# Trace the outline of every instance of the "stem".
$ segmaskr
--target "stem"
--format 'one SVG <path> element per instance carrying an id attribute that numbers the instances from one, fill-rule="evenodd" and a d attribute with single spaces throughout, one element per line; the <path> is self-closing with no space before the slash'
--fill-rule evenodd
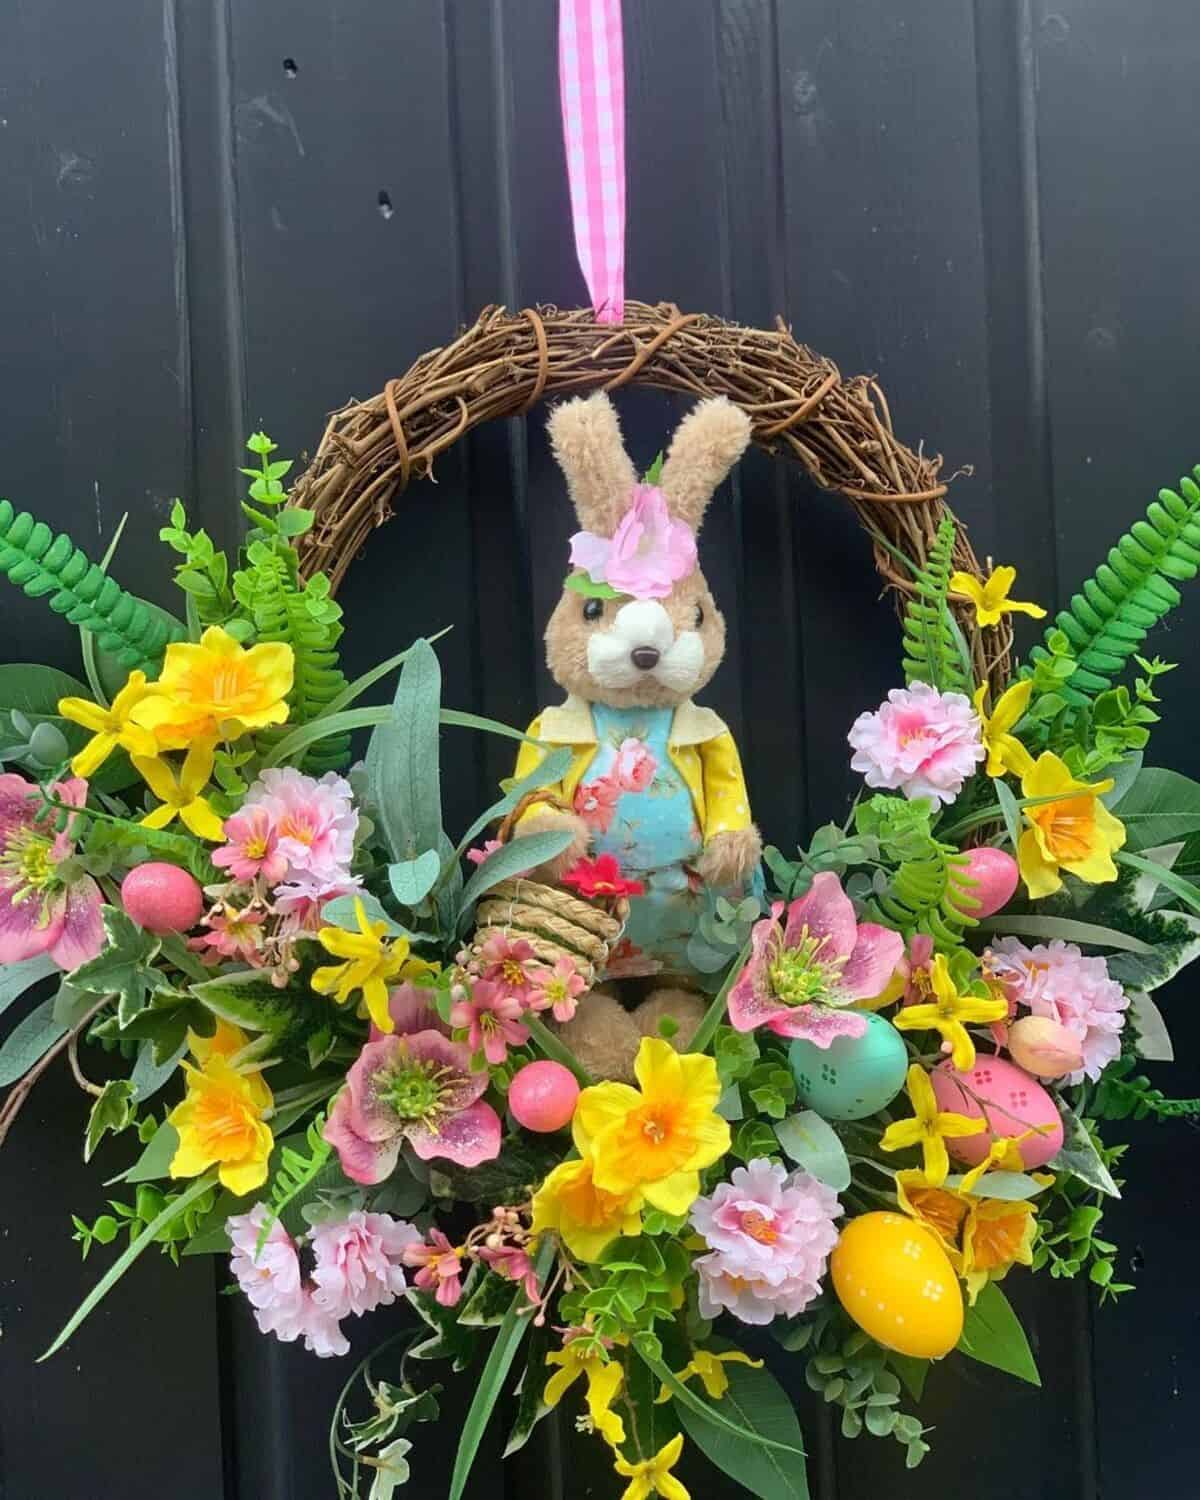
<path id="1" fill-rule="evenodd" d="M 60 1038 L 10 1091 L 0 1112 L 0 1146 L 2 1146 L 12 1125 L 36 1083 L 49 1067 L 57 1056 L 67 1049 L 72 1040 L 113 997 L 105 996 L 92 1007 L 70 1031 Z"/>
<path id="2" fill-rule="evenodd" d="M 95 1097 L 101 1097 L 103 1089 L 86 1078 L 82 1071 L 78 1060 L 77 1047 L 78 1034 L 73 1032 L 68 1034 L 67 1055 L 74 1078 L 81 1089 Z"/>
<path id="3" fill-rule="evenodd" d="M 725 1013 L 728 994 L 749 959 L 753 939 L 748 939 L 728 973 L 721 987 L 705 1014 L 691 1041 L 690 1050 L 697 1053 L 706 1051 Z"/>

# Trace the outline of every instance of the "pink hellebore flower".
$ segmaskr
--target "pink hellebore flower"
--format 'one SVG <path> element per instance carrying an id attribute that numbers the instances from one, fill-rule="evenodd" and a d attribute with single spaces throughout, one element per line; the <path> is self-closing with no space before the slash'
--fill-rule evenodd
<path id="1" fill-rule="evenodd" d="M 531 998 L 531 1008 L 538 1011 L 550 1009 L 555 1019 L 562 1024 L 574 1018 L 579 996 L 587 989 L 586 981 L 571 958 L 565 955 L 557 960 L 552 969 L 534 969 L 533 977 L 536 988 Z"/>
<path id="2" fill-rule="evenodd" d="M 428 1030 L 438 1031 L 449 1038 L 450 1029 L 438 1013 L 434 990 L 406 982 L 389 992 L 389 1013 L 393 1023 L 393 1033 L 383 1033 L 372 1022 L 369 1037 L 370 1042 L 377 1041 L 387 1034 L 405 1035 Z"/>
<path id="3" fill-rule="evenodd" d="M 867 1026 L 865 1015 L 844 1009 L 857 1001 L 873 999 L 883 991 L 903 955 L 903 937 L 873 923 L 858 924 L 852 904 L 833 872 L 818 873 L 806 895 L 790 904 L 783 930 L 778 923 L 784 904 L 775 903 L 770 916 L 753 927 L 751 957 L 729 993 L 728 1018 L 736 1030 L 747 1032 L 763 1025 L 780 1036 L 805 1039 L 824 1049 L 838 1036 L 861 1037 Z"/>
<path id="4" fill-rule="evenodd" d="M 444 1307 L 456 1306 L 462 1295 L 462 1263 L 458 1252 L 441 1230 L 435 1228 L 430 1230 L 428 1244 L 417 1242 L 406 1247 L 402 1255 L 406 1265 L 420 1267 L 414 1279 L 415 1285 L 421 1290 L 434 1292 L 436 1301 Z"/>
<path id="5" fill-rule="evenodd" d="M 44 954 L 66 972 L 98 956 L 106 941 L 101 914 L 103 899 L 95 880 L 73 866 L 72 816 L 63 831 L 55 831 L 56 811 L 48 808 L 39 815 L 37 789 L 18 774 L 0 773 L 0 966 Z M 49 792 L 59 800 L 77 808 L 85 806 L 88 782 L 75 778 L 53 784 Z"/>
<path id="6" fill-rule="evenodd" d="M 263 804 L 245 806 L 235 815 L 225 820 L 226 845 L 214 851 L 211 857 L 214 864 L 228 871 L 233 880 L 242 883 L 249 883 L 261 876 L 268 886 L 273 886 L 284 879 L 288 869 L 288 860 L 278 847 L 278 835 L 270 808 Z"/>
<path id="7" fill-rule="evenodd" d="M 531 944 L 524 938 L 512 940 L 501 930 L 494 928 L 480 947 L 479 958 L 483 979 L 492 982 L 505 994 L 527 1004 L 533 988 L 529 965 L 536 962 L 536 954 Z"/>
<path id="8" fill-rule="evenodd" d="M 850 766 L 863 774 L 868 787 L 902 791 L 908 799 L 929 798 L 937 805 L 952 803 L 985 755 L 979 718 L 966 697 L 958 692 L 942 694 L 932 687 L 916 681 L 907 689 L 893 689 L 878 710 L 859 715 L 847 736 L 855 753 Z"/>
<path id="9" fill-rule="evenodd" d="M 364 1045 L 330 1113 L 323 1135 L 337 1149 L 344 1173 L 361 1184 L 374 1185 L 386 1179 L 394 1169 L 405 1139 L 422 1160 L 443 1157 L 468 1168 L 495 1158 L 500 1151 L 501 1123 L 494 1109 L 480 1098 L 489 1083 L 486 1072 L 471 1073 L 469 1049 L 432 1029 L 405 1035 L 388 1035 Z"/>
<path id="10" fill-rule="evenodd" d="M 505 1061 L 508 1045 L 521 1046 L 529 1039 L 529 1030 L 519 1021 L 523 1011 L 521 998 L 505 992 L 500 984 L 485 979 L 476 981 L 471 987 L 470 998 L 457 1001 L 450 1010 L 451 1026 L 467 1029 L 467 1042 L 472 1054 L 482 1051 L 489 1064 L 496 1065 Z"/>
<path id="11" fill-rule="evenodd" d="M 587 571 L 595 582 L 606 582 L 618 592 L 639 599 L 660 599 L 670 596 L 674 584 L 694 572 L 697 565 L 696 539 L 691 527 L 670 517 L 665 496 L 657 486 L 636 484 L 629 505 L 610 541 L 589 532 L 576 533 L 571 539 L 571 562 Z"/>

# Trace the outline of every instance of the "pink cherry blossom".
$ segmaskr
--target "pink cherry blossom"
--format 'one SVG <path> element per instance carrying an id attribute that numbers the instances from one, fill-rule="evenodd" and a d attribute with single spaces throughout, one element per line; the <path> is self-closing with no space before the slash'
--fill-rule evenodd
<path id="1" fill-rule="evenodd" d="M 621 794 L 621 788 L 617 781 L 610 777 L 601 777 L 587 783 L 582 783 L 577 787 L 573 801 L 573 809 L 591 832 L 607 833 L 611 826 Z"/>
<path id="2" fill-rule="evenodd" d="M 561 1023 L 569 1022 L 575 1015 L 579 996 L 587 989 L 587 983 L 573 959 L 565 955 L 557 959 L 552 969 L 539 968 L 532 971 L 533 990 L 530 1000 L 530 1008 L 539 1011 L 550 1009 L 555 1019 Z"/>
<path id="3" fill-rule="evenodd" d="M 538 1279 L 531 1259 L 526 1250 L 517 1246 L 503 1245 L 494 1248 L 485 1245 L 478 1250 L 479 1258 L 487 1264 L 493 1272 L 514 1282 L 520 1282 L 530 1303 L 537 1303 L 539 1295 Z"/>
<path id="4" fill-rule="evenodd" d="M 324 1138 L 337 1148 L 344 1173 L 357 1182 L 373 1186 L 388 1177 L 395 1167 L 405 1140 L 422 1160 L 444 1157 L 466 1168 L 497 1157 L 500 1149 L 501 1123 L 494 1109 L 480 1098 L 489 1083 L 486 1071 L 472 1073 L 470 1049 L 431 1029 L 406 1035 L 389 1035 L 365 1044 L 332 1108 L 325 1127 Z"/>
<path id="5" fill-rule="evenodd" d="M 863 774 L 868 787 L 902 791 L 907 798 L 928 798 L 938 805 L 952 803 L 985 754 L 979 718 L 963 693 L 942 693 L 918 681 L 906 689 L 893 689 L 878 710 L 859 715 L 847 736 L 855 753 L 850 766 Z"/>
<path id="6" fill-rule="evenodd" d="M 525 938 L 512 939 L 502 929 L 492 929 L 479 948 L 478 967 L 483 979 L 494 984 L 504 993 L 517 999 L 523 1005 L 528 1003 L 533 991 L 532 968 L 536 963 L 535 949 Z"/>
<path id="7" fill-rule="evenodd" d="M 283 880 L 289 868 L 287 857 L 278 849 L 278 834 L 270 806 L 266 804 L 247 804 L 237 813 L 224 821 L 226 843 L 211 854 L 213 864 L 227 870 L 234 881 L 249 883 L 260 877 L 271 887 Z"/>
<path id="8" fill-rule="evenodd" d="M 613 775 L 622 791 L 639 792 L 644 790 L 652 783 L 659 762 L 644 742 L 635 738 L 626 738 L 618 748 L 613 768 Z"/>
<path id="9" fill-rule="evenodd" d="M 420 1290 L 433 1291 L 438 1303 L 446 1307 L 456 1306 L 462 1295 L 462 1262 L 459 1253 L 441 1230 L 434 1228 L 429 1231 L 429 1243 L 417 1242 L 406 1247 L 403 1253 L 405 1265 L 419 1268 L 413 1282 Z"/>
<path id="10" fill-rule="evenodd" d="M 611 588 L 637 599 L 657 599 L 669 597 L 674 584 L 694 572 L 697 565 L 696 539 L 690 527 L 670 516 L 665 496 L 657 486 L 635 484 L 630 504 L 610 540 L 588 532 L 576 533 L 571 539 L 571 562 L 585 569 L 595 582 L 607 582 Z"/>
<path id="11" fill-rule="evenodd" d="M 467 1044 L 473 1054 L 481 1051 L 489 1064 L 496 1066 L 504 1061 L 509 1046 L 521 1046 L 529 1039 L 529 1030 L 519 1021 L 523 1011 L 522 1001 L 515 995 L 507 993 L 500 985 L 488 980 L 478 980 L 470 987 L 469 998 L 459 1000 L 451 1007 L 450 1020 L 453 1027 L 467 1030 Z"/>
<path id="12" fill-rule="evenodd" d="M 188 948 L 198 953 L 205 964 L 215 964 L 221 959 L 234 959 L 254 967 L 261 967 L 264 962 L 262 947 L 263 936 L 262 927 L 266 913 L 260 908 L 248 907 L 240 911 L 229 903 L 223 903 L 209 913 L 204 922 L 209 931 L 189 939 L 187 944 Z"/>
<path id="13" fill-rule="evenodd" d="M 413 1225 L 385 1214 L 354 1210 L 342 1221 L 319 1224 L 311 1234 L 310 1243 L 315 1262 L 312 1274 L 314 1301 L 334 1318 L 358 1316 L 394 1302 L 407 1286 L 401 1258 L 407 1246 L 421 1241 L 421 1235 Z"/>
<path id="14" fill-rule="evenodd" d="M 39 791 L 15 772 L 0 774 L 0 966 L 47 954 L 58 967 L 68 972 L 99 955 L 104 945 L 105 935 L 101 913 L 103 898 L 94 878 L 74 867 L 73 813 L 61 830 L 55 827 L 59 813 L 53 806 L 39 811 Z M 59 801 L 77 809 L 86 804 L 87 781 L 75 778 L 54 783 L 48 790 Z"/>
<path id="15" fill-rule="evenodd" d="M 816 875 L 808 892 L 788 906 L 785 926 L 779 927 L 784 903 L 775 903 L 770 915 L 752 929 L 750 958 L 729 993 L 728 1017 L 735 1030 L 750 1031 L 763 1025 L 780 1036 L 805 1038 L 824 1049 L 838 1036 L 860 1037 L 866 1030 L 866 1016 L 848 1009 L 855 1001 L 876 998 L 886 986 L 903 954 L 903 937 L 876 924 L 859 922 L 837 876 L 827 871 Z"/>
<path id="16" fill-rule="evenodd" d="M 1096 1081 L 1106 1066 L 1120 1055 L 1120 1039 L 1130 998 L 1110 976 L 1103 957 L 1084 957 L 1079 947 L 1058 939 L 1031 948 L 1012 937 L 1002 939 L 991 948 L 989 967 L 1012 1002 L 1027 1007 L 1033 1014 L 1058 1022 L 1080 1042 L 1083 1066 L 1067 1075 L 1066 1081 L 1074 1086 L 1086 1078 Z"/>

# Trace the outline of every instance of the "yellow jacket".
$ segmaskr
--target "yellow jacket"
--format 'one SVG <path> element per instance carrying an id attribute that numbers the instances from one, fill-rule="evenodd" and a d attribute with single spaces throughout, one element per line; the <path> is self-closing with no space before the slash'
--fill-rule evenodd
<path id="1" fill-rule="evenodd" d="M 675 710 L 669 735 L 668 754 L 689 791 L 705 844 L 717 833 L 744 829 L 751 824 L 748 797 L 738 752 L 730 731 L 717 714 L 687 700 Z M 531 723 L 527 731 L 529 738 L 545 742 L 541 745 L 523 743 L 514 772 L 519 780 L 531 773 L 551 749 L 566 745 L 574 748 L 573 760 L 561 783 L 547 788 L 569 803 L 599 747 L 589 703 L 572 695 L 559 707 L 548 708 Z M 535 805 L 524 816 L 537 812 Z"/>

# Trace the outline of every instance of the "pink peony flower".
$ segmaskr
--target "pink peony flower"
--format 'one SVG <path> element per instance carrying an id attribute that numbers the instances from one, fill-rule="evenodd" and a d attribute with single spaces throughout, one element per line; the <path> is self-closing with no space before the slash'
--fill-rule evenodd
<path id="1" fill-rule="evenodd" d="M 1000 940 L 991 950 L 990 971 L 1001 983 L 1011 1002 L 1026 1006 L 1033 1014 L 1058 1022 L 1081 1043 L 1083 1066 L 1067 1075 L 1067 1083 L 1078 1084 L 1085 1078 L 1096 1081 L 1105 1067 L 1120 1054 L 1120 1037 L 1129 1000 L 1119 984 L 1110 978 L 1104 958 L 1083 956 L 1078 946 L 1057 940 L 1030 948 L 1012 937 Z"/>
<path id="2" fill-rule="evenodd" d="M 49 807 L 39 812 L 38 789 L 15 773 L 0 774 L 0 966 L 47 954 L 60 968 L 68 972 L 98 956 L 106 942 L 101 912 L 103 897 L 94 879 L 73 865 L 72 813 L 63 829 L 56 830 L 57 810 Z M 79 809 L 86 803 L 87 781 L 75 778 L 53 783 L 49 792 L 59 801 Z"/>
<path id="3" fill-rule="evenodd" d="M 258 1203 L 247 1213 L 230 1217 L 225 1224 L 232 1246 L 231 1267 L 240 1287 L 250 1301 L 259 1330 L 288 1343 L 302 1337 L 308 1349 L 322 1357 L 345 1354 L 349 1349 L 349 1343 L 342 1334 L 336 1317 L 315 1302 L 311 1288 L 303 1280 L 297 1246 L 279 1221 L 275 1220 L 260 1251 L 255 1249 L 268 1212 L 267 1204 Z"/>
<path id="4" fill-rule="evenodd" d="M 263 936 L 262 927 L 265 917 L 264 910 L 249 907 L 241 911 L 225 902 L 204 919 L 209 931 L 188 940 L 187 947 L 198 953 L 205 964 L 216 964 L 221 958 L 238 960 L 254 967 L 261 967 L 264 961 L 261 946 Z"/>
<path id="5" fill-rule="evenodd" d="M 586 981 L 571 957 L 564 955 L 557 960 L 552 969 L 544 968 L 534 970 L 532 976 L 535 987 L 530 999 L 530 1008 L 539 1011 L 550 1009 L 555 1019 L 561 1023 L 569 1022 L 575 1015 L 579 997 L 587 988 Z"/>
<path id="6" fill-rule="evenodd" d="M 864 1014 L 844 1009 L 856 1001 L 875 998 L 883 991 L 903 955 L 903 937 L 876 924 L 857 922 L 852 903 L 831 871 L 816 875 L 807 894 L 789 905 L 785 928 L 778 926 L 784 903 L 775 903 L 769 916 L 753 926 L 751 956 L 729 993 L 728 1017 L 735 1029 L 745 1032 L 763 1025 L 780 1036 L 805 1038 L 825 1049 L 836 1036 L 861 1037 L 867 1024 Z"/>
<path id="7" fill-rule="evenodd" d="M 613 589 L 638 599 L 668 598 L 676 581 L 689 576 L 698 567 L 695 534 L 685 523 L 671 518 L 663 492 L 656 486 L 636 484 L 629 505 L 610 541 L 588 532 L 576 533 L 571 539 L 571 563 L 584 568 L 595 582 L 607 582 Z"/>
<path id="8" fill-rule="evenodd" d="M 644 742 L 634 738 L 626 738 L 619 746 L 613 768 L 613 775 L 622 791 L 639 792 L 651 785 L 659 763 Z"/>
<path id="9" fill-rule="evenodd" d="M 480 1098 L 488 1083 L 487 1072 L 471 1072 L 469 1049 L 432 1029 L 405 1035 L 387 1035 L 364 1046 L 334 1104 L 325 1127 L 325 1139 L 337 1148 L 344 1173 L 355 1181 L 372 1186 L 386 1179 L 394 1169 L 405 1140 L 422 1160 L 444 1157 L 466 1168 L 495 1158 L 500 1151 L 501 1123 L 494 1109 Z"/>
<path id="10" fill-rule="evenodd" d="M 847 737 L 854 752 L 851 767 L 863 774 L 868 787 L 902 791 L 907 798 L 931 798 L 935 804 L 951 804 L 984 756 L 980 721 L 967 698 L 959 693 L 941 694 L 928 685 L 917 682 L 907 689 L 893 689 L 877 711 L 858 716 Z"/>
<path id="11" fill-rule="evenodd" d="M 344 1221 L 320 1224 L 313 1230 L 310 1241 L 315 1263 L 312 1275 L 314 1301 L 332 1317 L 358 1316 L 394 1302 L 407 1286 L 401 1258 L 406 1247 L 422 1240 L 414 1225 L 385 1214 L 355 1210 Z"/>
<path id="12" fill-rule="evenodd" d="M 451 1008 L 450 1020 L 453 1027 L 466 1029 L 468 1046 L 472 1054 L 482 1051 L 488 1063 L 494 1066 L 502 1063 L 507 1055 L 508 1046 L 521 1046 L 529 1039 L 529 1030 L 519 1021 L 523 1011 L 522 1001 L 517 995 L 508 993 L 498 984 L 482 978 L 472 985 L 469 998 L 457 1001 Z"/>
<path id="13" fill-rule="evenodd" d="M 430 1229 L 428 1245 L 419 1241 L 406 1247 L 403 1254 L 405 1265 L 420 1267 L 413 1281 L 420 1290 L 433 1291 L 438 1303 L 446 1307 L 456 1306 L 462 1295 L 462 1263 L 459 1253 L 440 1229 Z"/>
<path id="14" fill-rule="evenodd" d="M 518 1000 L 524 1006 L 534 991 L 530 968 L 536 964 L 536 954 L 531 944 L 524 938 L 512 939 L 501 929 L 493 929 L 480 947 L 478 964 L 482 978 L 497 986 L 501 992 Z"/>
<path id="15" fill-rule="evenodd" d="M 818 1295 L 810 1282 L 800 1277 L 787 1277 L 776 1285 L 763 1278 L 746 1277 L 723 1266 L 719 1257 L 714 1254 L 696 1259 L 692 1264 L 698 1275 L 698 1305 L 702 1317 L 713 1320 L 724 1310 L 746 1324 L 763 1325 L 769 1323 L 777 1316 L 796 1316 Z"/>
<path id="16" fill-rule="evenodd" d="M 250 804 L 224 822 L 226 844 L 211 855 L 214 865 L 227 870 L 235 881 L 248 884 L 260 876 L 270 887 L 283 880 L 288 870 L 288 860 L 278 847 L 278 835 L 270 807 L 265 804 Z"/>
<path id="17" fill-rule="evenodd" d="M 348 879 L 358 821 L 349 783 L 335 773 L 328 772 L 318 780 L 289 767 L 266 770 L 251 788 L 241 811 L 264 806 L 276 831 L 277 851 L 287 862 L 286 879 L 310 876 L 314 882 L 326 885 Z"/>
<path id="18" fill-rule="evenodd" d="M 501 841 L 497 839 L 488 839 L 480 846 L 471 848 L 466 851 L 466 859 L 475 865 L 479 865 L 499 849 L 504 847 Z"/>
<path id="19" fill-rule="evenodd" d="M 577 787 L 573 801 L 573 809 L 592 832 L 606 833 L 611 826 L 621 794 L 621 789 L 617 781 L 609 777 L 602 777 L 587 783 L 582 783 Z"/>

